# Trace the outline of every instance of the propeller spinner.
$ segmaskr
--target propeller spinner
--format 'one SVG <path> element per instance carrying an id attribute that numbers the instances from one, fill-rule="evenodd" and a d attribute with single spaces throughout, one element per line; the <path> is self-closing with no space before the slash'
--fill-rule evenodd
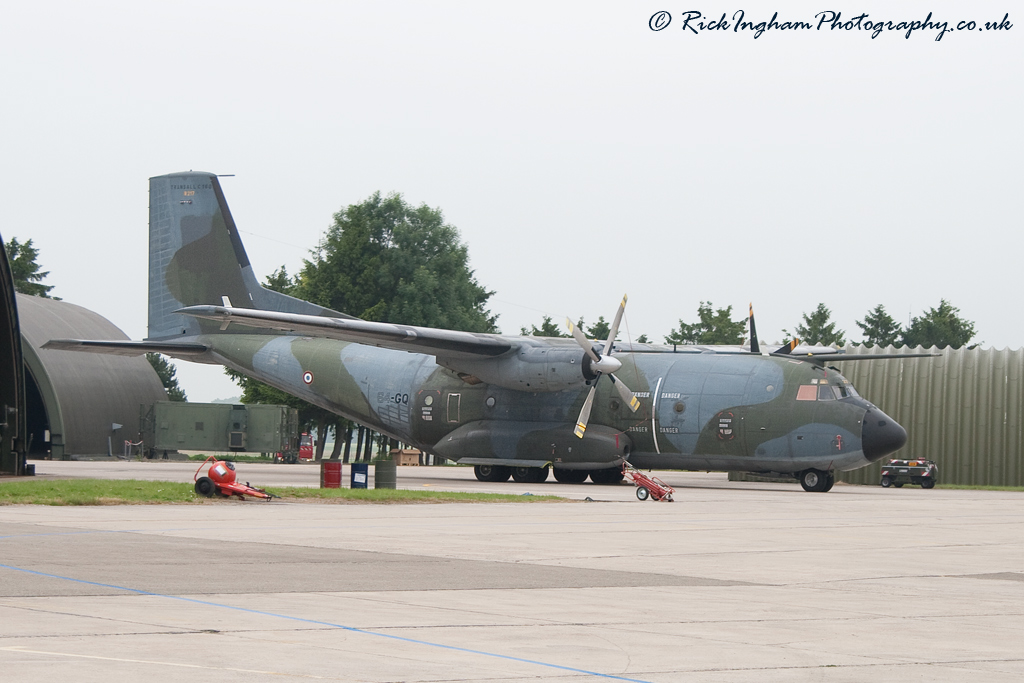
<path id="1" fill-rule="evenodd" d="M 635 412 L 641 403 L 623 381 L 615 379 L 614 373 L 622 367 L 621 362 L 611 356 L 612 348 L 625 307 L 628 298 L 624 295 L 609 331 L 609 335 L 604 346 L 604 354 L 599 354 L 580 329 L 567 318 L 567 325 L 574 339 L 584 350 L 590 361 L 589 370 L 596 375 L 580 414 L 574 432 L 578 438 L 583 438 L 588 424 L 598 383 L 602 375 L 607 374 L 624 402 Z"/>

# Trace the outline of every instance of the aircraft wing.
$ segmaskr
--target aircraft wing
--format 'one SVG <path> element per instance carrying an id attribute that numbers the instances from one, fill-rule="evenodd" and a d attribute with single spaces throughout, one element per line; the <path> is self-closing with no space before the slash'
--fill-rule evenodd
<path id="1" fill-rule="evenodd" d="M 805 355 L 801 354 L 794 354 L 787 356 L 796 360 L 807 360 L 815 362 L 834 361 L 852 361 L 873 360 L 907 358 L 928 357 L 942 356 L 938 353 L 914 353 L 892 354 L 858 354 L 836 353 L 809 353 Z"/>
<path id="2" fill-rule="evenodd" d="M 444 356 L 450 358 L 484 358 L 502 355 L 514 347 L 511 341 L 501 336 L 367 321 L 223 306 L 201 305 L 179 309 L 177 313 L 220 322 L 225 330 L 228 323 L 339 340 L 410 352 Z"/>
<path id="3" fill-rule="evenodd" d="M 113 341 L 101 340 L 54 339 L 45 343 L 41 348 L 55 350 L 66 350 L 99 353 L 110 355 L 137 356 L 147 353 L 160 353 L 173 356 L 198 356 L 204 354 L 208 351 L 208 347 L 202 343 L 180 342 L 153 342 L 122 340 Z"/>

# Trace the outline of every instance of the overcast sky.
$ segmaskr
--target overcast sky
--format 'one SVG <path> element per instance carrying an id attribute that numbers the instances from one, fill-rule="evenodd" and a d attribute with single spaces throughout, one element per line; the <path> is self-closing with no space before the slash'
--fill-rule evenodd
<path id="1" fill-rule="evenodd" d="M 283 265 L 295 273 L 339 209 L 381 191 L 440 208 L 466 241 L 478 281 L 495 292 L 490 306 L 506 334 L 552 317 L 611 318 L 622 294 L 628 292 L 627 333 L 660 339 L 682 319 L 693 322 L 700 301 L 732 306 L 738 320 L 753 300 L 760 336 L 774 342 L 823 301 L 850 339 L 862 338 L 855 322 L 880 302 L 902 323 L 947 299 L 975 323 L 985 346 L 1024 346 L 1020 312 L 1024 22 L 1010 2 L 671 3 L 607 2 L 115 2 L 17 3 L 7 7 L 0 28 L 2 238 L 33 239 L 54 294 L 104 315 L 134 339 L 146 337 L 148 177 L 191 169 L 236 175 L 222 184 L 258 277 Z M 822 10 L 897 22 L 917 20 L 999 22 L 1008 11 L 1013 28 L 999 31 L 916 31 L 816 30 L 687 32 L 681 12 L 693 8 L 709 19 L 746 9 L 748 20 L 806 21 L 816 26 Z M 191 400 L 205 401 L 238 394 L 220 370 L 178 361 L 180 379 Z M 674 17 L 665 30 L 651 31 L 650 18 L 663 9 Z"/>

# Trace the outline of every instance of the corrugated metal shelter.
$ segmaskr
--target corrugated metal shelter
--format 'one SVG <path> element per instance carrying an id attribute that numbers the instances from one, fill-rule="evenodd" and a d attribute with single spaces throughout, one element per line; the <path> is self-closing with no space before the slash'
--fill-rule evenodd
<path id="1" fill-rule="evenodd" d="M 144 357 L 128 357 L 42 349 L 42 345 L 54 338 L 129 339 L 126 335 L 109 321 L 94 312 L 66 302 L 18 294 L 17 299 L 25 358 L 28 413 L 29 457 L 49 454 L 55 459 L 101 455 L 122 451 L 124 439 L 137 440 L 140 406 L 168 399 L 157 375 Z"/>
<path id="2" fill-rule="evenodd" d="M 937 461 L 941 483 L 975 485 L 1024 486 L 1024 381 L 1024 349 L 916 349 L 943 354 L 938 357 L 837 363 L 839 369 L 866 399 L 875 404 L 907 429 L 909 442 L 896 455 L 901 458 L 925 458 Z M 851 483 L 878 484 L 880 477 L 880 463 L 842 475 L 840 479 Z M 912 351 L 908 349 L 852 347 L 845 349 L 850 354 Z"/>
<path id="3" fill-rule="evenodd" d="M 24 469 L 25 400 L 25 380 L 20 329 L 13 277 L 1 237 L 0 239 L 0 472 L 8 474 L 21 475 Z"/>

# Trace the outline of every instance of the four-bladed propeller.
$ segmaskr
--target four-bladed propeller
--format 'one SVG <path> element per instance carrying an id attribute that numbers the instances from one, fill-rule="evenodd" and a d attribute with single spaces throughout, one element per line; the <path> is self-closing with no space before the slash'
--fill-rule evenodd
<path id="1" fill-rule="evenodd" d="M 583 438 L 589 419 L 598 382 L 602 374 L 607 374 L 623 400 L 634 412 L 639 408 L 640 402 L 622 380 L 617 380 L 613 374 L 621 368 L 621 362 L 611 356 L 614 341 L 621 321 L 627 300 L 624 295 L 609 331 L 609 335 L 602 350 L 603 354 L 598 352 L 580 329 L 567 318 L 567 325 L 573 337 L 586 353 L 584 365 L 586 375 L 593 375 L 593 383 L 583 406 L 574 431 L 576 437 Z"/>

